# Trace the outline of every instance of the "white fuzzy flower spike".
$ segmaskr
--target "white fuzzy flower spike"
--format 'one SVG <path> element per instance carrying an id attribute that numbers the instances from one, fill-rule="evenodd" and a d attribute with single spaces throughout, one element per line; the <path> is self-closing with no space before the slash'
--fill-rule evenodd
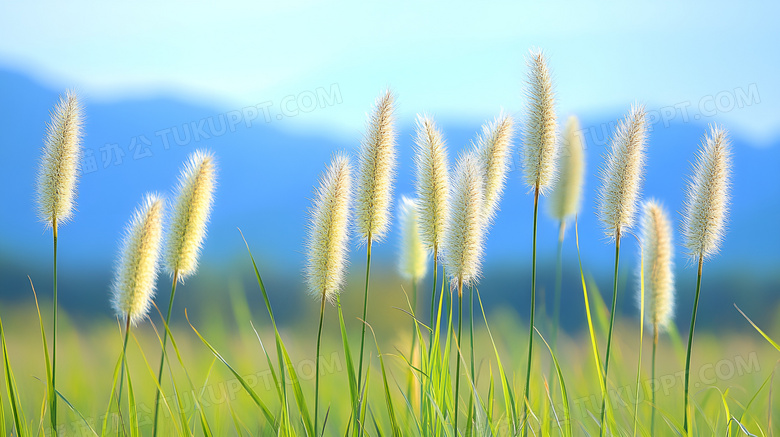
<path id="1" fill-rule="evenodd" d="M 729 209 L 729 195 L 731 180 L 731 146 L 726 132 L 722 127 L 711 125 L 709 132 L 705 136 L 701 150 L 698 152 L 696 161 L 693 167 L 693 174 L 687 186 L 682 232 L 689 255 L 696 257 L 702 256 L 706 258 L 717 253 L 724 237 Z"/>
<path id="2" fill-rule="evenodd" d="M 446 144 L 441 133 L 432 118 L 425 116 L 419 116 L 417 122 L 415 145 L 416 187 L 418 208 L 420 219 L 421 239 L 426 248 L 439 251 L 442 247 L 448 210 L 449 188 L 449 168 Z"/>
<path id="3" fill-rule="evenodd" d="M 501 114 L 492 122 L 484 125 L 475 145 L 475 153 L 481 165 L 484 179 L 485 217 L 488 223 L 492 222 L 498 210 L 498 206 L 505 187 L 506 175 L 509 169 L 512 150 L 513 120 L 509 115 Z"/>
<path id="4" fill-rule="evenodd" d="M 150 307 L 154 292 L 159 263 L 163 231 L 162 227 L 164 212 L 164 200 L 159 194 L 149 194 L 144 199 L 141 205 L 134 213 L 126 229 L 125 235 L 121 244 L 120 255 L 112 288 L 112 300 L 113 306 L 119 316 L 123 318 L 129 317 L 130 321 L 133 325 L 145 317 Z"/>
<path id="5" fill-rule="evenodd" d="M 598 215 L 608 237 L 614 239 L 619 236 L 622 231 L 633 226 L 639 194 L 643 177 L 647 136 L 646 112 L 643 105 L 633 106 L 624 119 L 620 121 L 610 143 L 610 149 L 606 157 L 604 166 L 600 170 L 601 187 L 598 194 Z"/>
<path id="6" fill-rule="evenodd" d="M 359 156 L 359 172 L 356 196 L 356 225 L 359 234 L 364 240 L 370 238 L 374 241 L 378 241 L 384 238 L 390 225 L 390 210 L 396 163 L 396 141 L 394 108 L 394 95 L 388 90 L 379 97 L 370 118 L 367 130 L 362 141 Z"/>
<path id="7" fill-rule="evenodd" d="M 419 208 L 416 201 L 406 196 L 402 196 L 399 209 L 399 215 L 401 239 L 399 262 L 399 271 L 403 277 L 414 282 L 420 281 L 427 273 L 427 262 L 428 252 L 422 242 L 420 236 L 419 214 L 418 213 Z"/>
<path id="8" fill-rule="evenodd" d="M 661 330 L 667 327 L 672 318 L 674 310 L 674 284 L 673 261 L 674 251 L 672 237 L 672 229 L 668 214 L 656 200 L 650 200 L 644 203 L 641 224 L 642 263 L 640 267 L 643 271 L 646 315 L 647 322 Z"/>
<path id="9" fill-rule="evenodd" d="M 310 221 L 306 246 L 307 260 L 305 272 L 309 294 L 317 298 L 323 298 L 332 302 L 340 291 L 347 263 L 346 255 L 348 251 L 349 221 L 352 191 L 351 166 L 348 158 L 342 155 L 336 155 L 321 177 L 310 212 Z"/>
<path id="10" fill-rule="evenodd" d="M 165 259 L 166 268 L 172 274 L 178 274 L 178 280 L 182 281 L 197 271 L 198 259 L 206 234 L 206 230 L 213 204 L 216 185 L 216 164 L 213 155 L 209 152 L 198 150 L 190 155 L 181 172 L 175 198 L 175 203 L 171 218 L 170 228 L 167 235 Z"/>
<path id="11" fill-rule="evenodd" d="M 459 282 L 466 286 L 472 284 L 480 276 L 483 251 L 485 230 L 483 181 L 482 170 L 477 157 L 470 153 L 459 158 L 453 175 L 452 194 L 449 216 L 445 236 L 444 259 L 447 273 L 450 277 L 452 286 L 456 288 Z"/>
<path id="12" fill-rule="evenodd" d="M 551 77 L 544 54 L 540 50 L 530 52 L 527 62 L 529 70 L 525 95 L 527 102 L 527 120 L 524 131 L 523 152 L 523 166 L 525 182 L 528 187 L 539 190 L 542 195 L 552 186 L 556 176 L 557 144 L 557 123 L 555 111 L 555 97 Z"/>
<path id="13" fill-rule="evenodd" d="M 549 214 L 558 221 L 563 221 L 577 214 L 581 206 L 585 173 L 584 140 L 580 131 L 579 121 L 573 116 L 568 120 L 562 140 L 560 150 L 558 178 L 550 196 L 549 209 Z"/>
<path id="14" fill-rule="evenodd" d="M 68 91 L 59 101 L 51 114 L 51 121 L 47 126 L 41 162 L 37 178 L 37 206 L 39 218 L 49 226 L 69 220 L 72 216 L 75 203 L 79 159 L 81 154 L 81 141 L 83 117 L 81 107 L 77 97 L 72 91 Z"/>

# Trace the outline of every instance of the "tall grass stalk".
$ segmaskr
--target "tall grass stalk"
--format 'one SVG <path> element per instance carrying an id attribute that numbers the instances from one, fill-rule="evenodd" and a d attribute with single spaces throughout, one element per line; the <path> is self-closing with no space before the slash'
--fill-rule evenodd
<path id="1" fill-rule="evenodd" d="M 164 368 L 168 333 L 167 328 L 163 333 L 161 355 L 157 378 L 157 386 L 162 388 L 162 380 Z M 164 325 L 169 326 L 178 280 L 178 271 L 175 271 L 173 275 L 172 286 Z M 157 435 L 158 426 L 159 406 L 161 393 L 161 389 L 157 389 L 155 397 L 153 420 L 153 436 Z"/>
<path id="2" fill-rule="evenodd" d="M 537 187 L 534 192 L 533 238 L 532 243 L 532 277 L 531 292 L 530 323 L 528 343 L 527 365 L 527 369 L 523 402 L 525 420 L 524 418 L 523 436 L 527 435 L 528 421 L 529 414 L 528 414 L 530 399 L 530 378 L 532 365 L 533 351 L 533 346 L 536 298 L 536 254 L 537 232 L 538 207 L 539 193 L 539 188 Z"/>
<path id="3" fill-rule="evenodd" d="M 609 361 L 613 335 L 616 310 L 617 304 L 618 282 L 618 277 L 620 250 L 621 234 L 619 229 L 616 234 L 615 247 L 615 254 L 613 288 L 609 327 L 608 332 L 603 378 L 605 388 L 609 388 L 608 387 L 608 379 Z M 608 389 L 602 395 L 601 418 L 601 428 L 600 435 L 604 437 L 607 426 L 605 421 L 606 417 L 606 411 L 609 393 Z"/>
<path id="4" fill-rule="evenodd" d="M 177 283 L 196 273 L 201 249 L 206 236 L 206 229 L 214 200 L 214 193 L 216 185 L 216 163 L 212 152 L 198 150 L 190 154 L 180 173 L 176 190 L 175 203 L 166 240 L 165 259 L 165 268 L 173 276 L 172 287 L 165 322 L 169 326 Z M 164 334 L 158 376 L 158 384 L 161 388 L 165 360 L 167 340 L 167 329 Z M 158 428 L 160 389 L 156 391 L 152 435 L 156 437 Z"/>
<path id="5" fill-rule="evenodd" d="M 697 282 L 686 356 L 685 373 L 684 428 L 685 434 L 693 431 L 692 424 L 692 416 L 689 412 L 689 384 L 691 352 L 701 285 L 702 269 L 704 259 L 717 253 L 724 237 L 729 206 L 731 175 L 731 147 L 726 130 L 712 124 L 704 138 L 702 147 L 698 153 L 693 169 L 693 174 L 688 183 L 682 229 L 688 254 L 698 258 Z"/>

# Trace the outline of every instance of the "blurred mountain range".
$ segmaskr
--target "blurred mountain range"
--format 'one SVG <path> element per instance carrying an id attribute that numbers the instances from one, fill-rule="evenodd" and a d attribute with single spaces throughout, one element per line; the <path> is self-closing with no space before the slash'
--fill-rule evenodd
<path id="1" fill-rule="evenodd" d="M 270 273 L 299 287 L 307 213 L 313 188 L 333 152 L 343 150 L 354 155 L 362 134 L 356 131 L 351 141 L 342 142 L 325 134 L 292 131 L 284 124 L 289 113 L 263 114 L 263 108 L 226 110 L 165 97 L 106 103 L 85 102 L 84 156 L 75 219 L 60 228 L 61 272 L 76 272 L 107 284 L 123 227 L 145 191 L 171 192 L 185 156 L 199 147 L 214 150 L 220 167 L 217 197 L 202 260 L 204 268 L 216 270 L 237 264 L 245 270 L 245 248 L 237 227 L 243 231 L 255 254 Z M 25 285 L 28 274 L 47 280 L 50 267 L 51 235 L 35 215 L 35 180 L 46 123 L 61 91 L 49 89 L 18 72 L 0 70 L 0 251 L 0 298 Z M 780 232 L 777 225 L 780 213 L 780 138 L 771 147 L 757 147 L 742 138 L 732 137 L 734 152 L 733 201 L 727 235 L 721 253 L 704 267 L 713 272 L 736 272 L 741 293 L 757 287 L 756 293 L 768 293 L 780 283 Z M 643 196 L 661 199 L 678 223 L 683 202 L 683 189 L 693 156 L 705 131 L 706 123 L 692 120 L 688 123 L 655 124 L 651 134 Z M 521 183 L 518 152 L 497 219 L 491 229 L 486 251 L 486 279 L 499 270 L 525 284 L 531 249 L 532 197 Z M 586 195 L 578 222 L 583 267 L 597 278 L 611 275 L 614 250 L 595 218 L 596 172 L 602 160 L 605 141 L 621 114 L 579 114 L 588 140 Z M 399 125 L 399 164 L 396 196 L 413 193 L 413 124 Z M 484 119 L 468 123 L 441 121 L 453 159 L 471 144 Z M 539 227 L 541 268 L 552 268 L 555 256 L 558 226 L 544 212 Z M 375 247 L 377 263 L 393 264 L 399 239 L 395 229 L 385 241 Z M 688 281 L 695 273 L 680 244 L 679 232 L 676 228 L 678 276 Z M 634 268 L 638 257 L 635 243 L 630 235 L 621 261 L 626 271 Z M 568 229 L 564 254 L 568 264 L 576 268 L 573 225 Z M 363 247 L 352 252 L 352 267 L 363 268 Z M 91 293 L 88 280 L 83 279 L 85 289 L 78 293 Z"/>

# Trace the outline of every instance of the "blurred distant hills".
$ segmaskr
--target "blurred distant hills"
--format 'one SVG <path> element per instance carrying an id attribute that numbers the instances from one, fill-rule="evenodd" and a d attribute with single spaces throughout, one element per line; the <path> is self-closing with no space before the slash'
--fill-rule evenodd
<path id="1" fill-rule="evenodd" d="M 354 154 L 361 132 L 345 143 L 321 134 L 289 132 L 273 115 L 269 122 L 241 109 L 214 108 L 163 97 L 106 104 L 85 102 L 84 173 L 79 183 L 78 210 L 73 221 L 60 228 L 62 271 L 89 273 L 97 283 L 107 284 L 122 229 L 145 191 L 171 192 L 182 162 L 195 148 L 206 147 L 216 152 L 220 168 L 217 199 L 201 263 L 210 269 L 228 268 L 237 262 L 245 269 L 244 246 L 237 229 L 241 227 L 256 255 L 278 279 L 300 288 L 306 217 L 313 187 L 332 153 L 340 149 Z M 24 287 L 27 273 L 46 281 L 50 266 L 51 236 L 36 218 L 34 184 L 46 122 L 61 90 L 50 90 L 19 73 L 0 70 L 0 267 L 0 297 L 7 297 L 18 287 Z M 777 291 L 780 262 L 780 138 L 770 147 L 757 148 L 740 137 L 732 137 L 734 148 L 733 200 L 727 237 L 721 253 L 704 267 L 711 272 L 735 272 L 748 282 L 734 281 L 742 294 L 754 286 L 756 294 Z M 643 196 L 661 199 L 677 220 L 683 204 L 683 185 L 707 124 L 692 122 L 656 126 L 650 136 L 649 157 Z M 491 230 L 486 253 L 486 271 L 517 275 L 511 282 L 523 290 L 530 261 L 532 198 L 522 184 L 517 166 L 510 176 L 498 217 Z M 586 195 L 579 221 L 580 244 L 585 269 L 599 277 L 609 278 L 614 248 L 605 238 L 595 216 L 596 172 L 601 162 L 604 146 L 588 143 Z M 412 125 L 401 125 L 398 139 L 400 160 L 396 196 L 413 193 Z M 484 120 L 456 124 L 440 121 L 448 141 L 451 161 L 475 136 Z M 539 228 L 542 269 L 553 266 L 558 226 L 543 214 Z M 582 126 L 603 138 L 622 114 L 579 114 Z M 379 263 L 394 263 L 398 237 L 395 231 L 374 250 Z M 678 275 L 686 281 L 695 274 L 688 259 L 683 254 L 678 233 Z M 628 272 L 638 262 L 636 244 L 629 238 L 621 261 Z M 565 256 L 572 267 L 576 266 L 573 225 L 567 233 Z M 352 252 L 353 269 L 363 267 L 363 248 Z M 83 279 L 85 288 L 78 293 L 92 293 L 89 281 Z M 729 282 L 717 281 L 721 288 Z"/>

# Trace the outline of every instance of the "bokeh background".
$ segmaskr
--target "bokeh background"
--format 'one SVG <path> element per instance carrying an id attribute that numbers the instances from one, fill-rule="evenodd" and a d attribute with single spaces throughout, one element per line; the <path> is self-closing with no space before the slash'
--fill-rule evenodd
<path id="1" fill-rule="evenodd" d="M 122 228 L 145 191 L 170 193 L 185 156 L 199 147 L 213 150 L 219 161 L 219 187 L 199 272 L 177 294 L 176 322 L 183 321 L 183 308 L 208 314 L 229 306 L 230 289 L 246 289 L 251 312 L 262 307 L 238 227 L 252 246 L 284 327 L 306 322 L 314 305 L 306 295 L 301 273 L 307 209 L 321 170 L 335 151 L 356 152 L 373 101 L 387 86 L 397 94 L 399 168 L 395 195 L 413 194 L 412 139 L 416 114 L 433 114 L 445 132 L 452 159 L 471 144 L 482 124 L 505 110 L 524 123 L 524 56 L 535 46 L 546 51 L 553 74 L 561 123 L 571 115 L 580 117 L 587 149 L 586 193 L 579 219 L 580 244 L 584 270 L 603 289 L 610 290 L 613 250 L 595 218 L 596 173 L 617 120 L 636 102 L 647 105 L 652 124 L 643 197 L 661 199 L 679 224 L 684 184 L 707 124 L 716 122 L 728 128 L 734 148 L 733 205 L 722 253 L 706 263 L 699 326 L 702 330 L 752 330 L 732 306 L 734 302 L 771 331 L 780 307 L 780 107 L 778 2 L 679 2 L 571 4 L 567 2 L 479 4 L 447 2 L 397 3 L 268 2 L 72 2 L 4 1 L 0 9 L 0 312 L 31 311 L 32 299 L 28 274 L 45 302 L 51 286 L 51 235 L 36 217 L 34 181 L 49 112 L 65 89 L 77 89 L 85 108 L 84 153 L 76 215 L 60 232 L 60 303 L 73 320 L 84 324 L 113 318 L 107 295 Z M 486 305 L 527 318 L 529 296 L 532 198 L 521 182 L 518 133 L 512 169 L 499 214 L 488 238 L 481 291 Z M 570 225 L 564 249 L 564 329 L 575 334 L 584 324 L 573 229 Z M 549 306 L 553 289 L 557 224 L 543 213 L 539 229 L 541 293 Z M 399 300 L 402 282 L 395 272 L 399 238 L 396 227 L 374 250 L 376 278 Z M 682 250 L 676 225 L 677 325 L 688 325 L 696 269 Z M 635 317 L 636 241 L 628 236 L 623 253 L 621 315 Z M 350 254 L 353 275 L 344 292 L 344 300 L 358 304 L 365 250 L 355 243 Z M 162 276 L 158 301 L 165 308 L 170 280 Z M 375 317 L 381 320 L 383 295 L 373 299 Z M 37 330 L 35 322 L 16 329 Z"/>

